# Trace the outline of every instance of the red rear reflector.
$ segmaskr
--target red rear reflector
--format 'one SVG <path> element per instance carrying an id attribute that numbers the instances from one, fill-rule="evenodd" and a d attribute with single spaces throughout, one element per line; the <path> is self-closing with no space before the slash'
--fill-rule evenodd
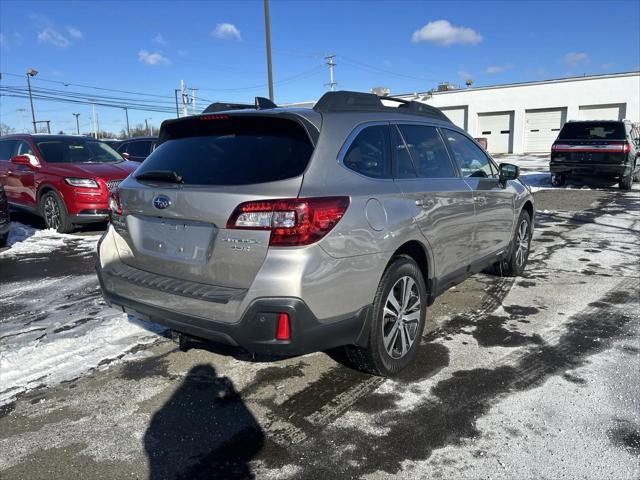
<path id="1" fill-rule="evenodd" d="M 123 211 L 120 201 L 119 195 L 116 191 L 110 194 L 108 204 L 110 218 L 114 213 L 118 215 L 122 215 Z"/>
<path id="2" fill-rule="evenodd" d="M 279 313 L 278 318 L 276 332 L 276 340 L 290 340 L 290 326 L 289 317 L 287 313 Z"/>
<path id="3" fill-rule="evenodd" d="M 311 244 L 319 240 L 332 230 L 342 217 L 349 206 L 350 201 L 349 197 L 318 197 L 314 198 L 299 198 L 255 201 L 242 203 L 234 211 L 228 220 L 226 228 L 233 229 L 267 230 L 271 231 L 269 244 L 275 246 L 299 246 Z"/>

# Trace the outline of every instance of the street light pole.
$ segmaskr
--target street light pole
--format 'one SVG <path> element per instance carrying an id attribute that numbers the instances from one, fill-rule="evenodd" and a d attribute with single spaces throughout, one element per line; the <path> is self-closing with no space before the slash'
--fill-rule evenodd
<path id="1" fill-rule="evenodd" d="M 35 114 L 34 109 L 32 97 L 32 92 L 30 82 L 30 77 L 36 76 L 38 72 L 34 69 L 33 68 L 29 68 L 26 73 L 28 86 L 28 90 L 31 110 L 32 116 L 32 121 L 34 132 L 34 134 L 37 133 Z"/>
<path id="2" fill-rule="evenodd" d="M 180 117 L 178 101 L 178 92 L 181 90 L 179 89 L 174 89 L 175 94 L 176 108 L 176 113 L 178 119 Z"/>
<path id="3" fill-rule="evenodd" d="M 127 133 L 127 137 L 130 137 L 130 130 L 128 114 L 128 107 L 124 107 L 126 119 L 126 125 Z"/>
<path id="4" fill-rule="evenodd" d="M 80 135 L 79 123 L 79 119 L 80 113 L 73 113 L 76 119 L 77 130 L 77 134 Z"/>
<path id="5" fill-rule="evenodd" d="M 264 0 L 264 16 L 265 24 L 266 46 L 267 61 L 268 75 L 269 99 L 274 102 L 273 82 L 272 75 L 271 45 L 270 34 L 269 4 L 268 0 Z"/>
<path id="6" fill-rule="evenodd" d="M 149 129 L 148 118 L 145 118 L 145 122 L 148 135 L 151 136 L 150 130 Z"/>

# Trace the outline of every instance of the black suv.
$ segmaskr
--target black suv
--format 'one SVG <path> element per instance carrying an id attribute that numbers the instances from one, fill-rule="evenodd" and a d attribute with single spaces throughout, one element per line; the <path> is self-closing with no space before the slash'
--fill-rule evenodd
<path id="1" fill-rule="evenodd" d="M 552 175 L 552 184 L 556 186 L 564 185 L 567 175 L 594 175 L 611 178 L 618 178 L 620 188 L 626 190 L 631 189 L 633 181 L 640 181 L 640 165 L 638 161 L 640 154 L 640 130 L 629 121 L 604 121 L 569 121 L 564 125 L 552 147 L 551 152 L 550 171 Z"/>
<path id="2" fill-rule="evenodd" d="M 145 160 L 153 150 L 158 139 L 156 136 L 150 137 L 137 137 L 121 141 L 115 149 L 125 158 L 132 161 L 141 162 Z"/>

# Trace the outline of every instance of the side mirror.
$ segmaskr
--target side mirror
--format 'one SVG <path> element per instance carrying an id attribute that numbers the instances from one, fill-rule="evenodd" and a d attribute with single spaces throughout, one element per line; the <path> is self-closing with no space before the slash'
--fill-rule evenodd
<path id="1" fill-rule="evenodd" d="M 505 182 L 509 180 L 514 180 L 518 178 L 520 173 L 519 167 L 513 164 L 505 163 L 501 163 L 499 166 L 499 175 L 501 182 Z"/>
<path id="2" fill-rule="evenodd" d="M 23 155 L 18 155 L 11 158 L 10 162 L 16 165 L 24 165 L 35 169 L 40 167 L 40 163 L 37 157 L 33 155 L 29 154 Z"/>
<path id="3" fill-rule="evenodd" d="M 130 159 L 130 155 L 126 152 L 121 152 L 121 156 L 126 160 L 129 160 Z"/>

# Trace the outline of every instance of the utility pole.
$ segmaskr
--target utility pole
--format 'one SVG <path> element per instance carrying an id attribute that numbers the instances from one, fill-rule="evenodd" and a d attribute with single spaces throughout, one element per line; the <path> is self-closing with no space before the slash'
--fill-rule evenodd
<path id="1" fill-rule="evenodd" d="M 187 108 L 187 102 L 188 96 L 185 91 L 185 89 L 184 80 L 181 80 L 181 86 L 180 91 L 181 89 L 182 109 L 182 116 L 186 116 L 188 115 Z"/>
<path id="2" fill-rule="evenodd" d="M 20 112 L 21 122 L 22 127 L 22 131 L 23 133 L 27 133 L 27 131 L 25 127 L 24 114 L 27 111 L 23 108 L 19 108 L 15 110 L 18 112 Z"/>
<path id="3" fill-rule="evenodd" d="M 47 133 L 49 134 L 51 133 L 50 126 L 50 120 L 46 120 L 45 122 L 47 126 Z"/>
<path id="4" fill-rule="evenodd" d="M 145 123 L 148 135 L 151 136 L 152 133 L 151 133 L 149 129 L 148 118 L 145 118 Z"/>
<path id="5" fill-rule="evenodd" d="M 191 88 L 191 98 L 192 114 L 195 115 L 196 115 L 196 91 L 199 89 L 195 88 Z"/>
<path id="6" fill-rule="evenodd" d="M 179 93 L 180 89 L 174 89 L 176 106 L 176 114 L 177 118 L 180 118 L 180 115 L 178 101 L 178 91 Z"/>
<path id="7" fill-rule="evenodd" d="M 130 137 L 130 130 L 128 114 L 128 107 L 125 106 L 124 108 L 126 120 L 126 127 L 127 137 Z"/>
<path id="8" fill-rule="evenodd" d="M 326 65 L 330 66 L 329 67 L 330 77 L 330 81 L 328 84 L 324 84 L 329 87 L 331 91 L 334 91 L 337 84 L 334 79 L 334 70 L 333 70 L 336 65 L 334 61 L 335 56 L 334 54 L 330 54 L 325 57 L 325 58 L 327 60 Z"/>
<path id="9" fill-rule="evenodd" d="M 269 5 L 268 0 L 264 0 L 264 18 L 265 24 L 266 46 L 268 78 L 269 98 L 273 103 L 274 99 L 273 83 L 272 74 L 271 44 L 270 33 L 270 26 L 269 9 Z"/>
<path id="10" fill-rule="evenodd" d="M 99 139 L 101 135 L 101 132 L 99 124 L 99 117 L 96 111 L 96 120 L 97 134 L 96 139 Z"/>
<path id="11" fill-rule="evenodd" d="M 37 133 L 35 114 L 34 109 L 32 97 L 32 92 L 30 82 L 30 78 L 36 76 L 38 72 L 34 68 L 29 68 L 26 73 L 27 78 L 29 98 L 31 109 L 33 129 L 34 129 L 34 133 Z"/>
<path id="12" fill-rule="evenodd" d="M 94 137 L 97 139 L 98 138 L 97 129 L 97 122 L 95 108 L 95 103 L 93 103 L 92 106 L 92 125 L 94 133 Z"/>
<path id="13" fill-rule="evenodd" d="M 79 136 L 80 134 L 79 123 L 79 119 L 80 113 L 73 113 L 76 119 L 77 133 Z"/>

